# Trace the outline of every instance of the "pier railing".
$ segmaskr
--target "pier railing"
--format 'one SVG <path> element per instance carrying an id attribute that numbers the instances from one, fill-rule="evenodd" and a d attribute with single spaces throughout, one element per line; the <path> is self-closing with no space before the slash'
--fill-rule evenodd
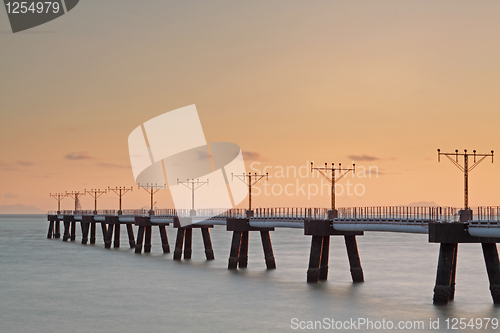
<path id="1" fill-rule="evenodd" d="M 473 209 L 473 220 L 469 223 L 473 226 L 485 226 L 492 225 L 497 226 L 500 222 L 500 206 L 487 206 L 485 207 L 477 207 Z"/>
<path id="2" fill-rule="evenodd" d="M 395 206 L 380 206 L 376 207 L 351 207 L 338 209 L 338 219 L 349 220 L 384 220 L 417 221 L 455 222 L 459 220 L 459 211 L 457 208 L 447 207 L 417 207 Z"/>
<path id="3" fill-rule="evenodd" d="M 337 212 L 337 218 L 341 220 L 384 220 L 417 221 L 454 222 L 459 221 L 459 209 L 450 207 L 416 207 L 394 206 L 376 206 L 372 207 L 351 207 L 339 208 Z M 293 220 L 316 219 L 329 219 L 329 210 L 325 208 L 287 207 L 279 207 L 277 208 L 257 208 L 253 210 L 253 219 L 282 219 Z M 232 209 L 197 209 L 195 216 L 199 218 L 207 217 L 207 219 L 244 218 L 247 216 L 247 209 L 234 208 Z M 500 221 L 500 207 L 479 207 L 474 209 L 474 220 L 485 221 Z M 160 217 L 187 217 L 191 216 L 191 209 L 156 209 L 153 216 Z M 136 209 L 134 210 L 123 210 L 121 215 L 130 216 L 148 216 L 151 212 L 146 209 Z M 95 211 L 89 210 L 81 210 L 77 211 L 67 210 L 63 210 L 60 215 L 93 215 Z M 96 215 L 117 215 L 117 210 L 99 210 Z"/>
<path id="4" fill-rule="evenodd" d="M 324 208 L 317 208 L 295 207 L 279 207 L 277 208 L 258 208 L 254 210 L 254 218 L 262 218 L 285 219 L 293 220 L 316 219 L 328 219 L 328 209 Z"/>

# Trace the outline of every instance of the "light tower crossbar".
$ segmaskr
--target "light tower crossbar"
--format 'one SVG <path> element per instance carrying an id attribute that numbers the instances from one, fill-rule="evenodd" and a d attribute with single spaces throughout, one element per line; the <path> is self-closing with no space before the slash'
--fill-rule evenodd
<path id="1" fill-rule="evenodd" d="M 75 191 L 71 191 L 73 192 L 66 192 L 66 196 L 68 196 L 74 199 L 75 203 L 74 212 L 78 211 L 78 205 L 80 197 L 85 195 L 85 191 L 83 192 Z"/>
<path id="2" fill-rule="evenodd" d="M 161 185 L 155 184 L 151 184 L 147 183 L 146 185 L 142 185 L 138 184 L 138 188 L 142 188 L 150 194 L 150 207 L 149 215 L 154 215 L 154 194 L 155 194 L 159 191 L 166 188 L 166 184 Z"/>
<path id="3" fill-rule="evenodd" d="M 60 214 L 61 208 L 61 201 L 68 196 L 64 193 L 53 193 L 55 194 L 50 193 L 50 197 L 52 197 L 56 199 L 58 203 L 57 215 L 58 214 Z"/>
<path id="4" fill-rule="evenodd" d="M 192 179 L 188 179 L 185 181 L 179 181 L 179 179 L 177 179 L 177 185 L 181 184 L 191 190 L 192 194 L 192 199 L 191 216 L 194 216 L 196 211 L 195 210 L 195 191 L 204 185 L 209 185 L 209 180 L 203 181 Z"/>
<path id="5" fill-rule="evenodd" d="M 313 161 L 311 164 L 311 173 L 315 170 L 319 172 L 322 176 L 330 182 L 331 186 L 331 209 L 332 213 L 336 216 L 335 184 L 339 181 L 350 172 L 355 173 L 355 164 L 352 165 L 352 168 L 342 168 L 341 162 L 336 168 L 333 162 L 329 168 L 327 163 L 325 163 L 324 167 L 314 167 Z M 336 176 L 336 171 L 340 172 L 338 176 Z M 327 173 L 331 172 L 330 177 Z"/>
<path id="6" fill-rule="evenodd" d="M 87 194 L 89 194 L 93 199 L 94 197 L 94 210 L 93 214 L 96 215 L 97 213 L 97 199 L 104 194 L 108 193 L 107 192 L 106 190 L 93 189 L 89 190 L 84 189 L 84 193 Z"/>
<path id="7" fill-rule="evenodd" d="M 117 195 L 119 196 L 119 206 L 118 215 L 122 215 L 122 198 L 127 192 L 132 191 L 133 191 L 133 187 L 128 188 L 124 187 L 118 187 L 112 188 L 108 187 L 108 191 L 112 191 L 113 192 Z"/>
<path id="8" fill-rule="evenodd" d="M 440 162 L 441 155 L 445 156 L 460 170 L 464 173 L 464 211 L 469 211 L 469 201 L 468 203 L 469 196 L 468 189 L 469 191 L 468 180 L 468 173 L 478 166 L 482 161 L 488 157 L 491 157 L 493 162 L 494 151 L 492 149 L 490 154 L 480 154 L 473 150 L 473 154 L 469 154 L 465 148 L 464 153 L 460 153 L 456 149 L 454 153 L 444 153 L 438 148 L 438 162 Z M 469 167 L 469 157 L 472 155 L 474 159 L 474 164 Z M 464 158 L 464 162 L 463 167 L 459 162 L 459 156 Z"/>
<path id="9" fill-rule="evenodd" d="M 251 174 L 250 172 L 247 174 L 238 175 L 230 174 L 232 175 L 232 179 L 237 178 L 247 185 L 249 192 L 248 196 L 249 198 L 249 206 L 248 211 L 251 212 L 252 210 L 252 203 L 251 199 L 252 193 L 252 186 L 256 184 L 265 177 L 267 181 L 268 179 L 268 173 L 264 174 L 256 174 L 258 173 Z"/>

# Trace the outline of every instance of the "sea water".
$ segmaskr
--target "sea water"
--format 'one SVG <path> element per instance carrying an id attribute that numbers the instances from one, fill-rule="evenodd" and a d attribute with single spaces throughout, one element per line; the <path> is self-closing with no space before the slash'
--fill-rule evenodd
<path id="1" fill-rule="evenodd" d="M 250 232 L 248 269 L 227 270 L 231 234 L 222 226 L 216 226 L 211 233 L 216 260 L 205 261 L 201 232 L 193 230 L 193 254 L 191 260 L 173 261 L 172 254 L 163 254 L 158 230 L 153 228 L 152 253 L 139 255 L 129 248 L 126 230 L 122 227 L 120 249 L 104 249 L 99 224 L 96 245 L 81 245 L 81 234 L 77 223 L 77 242 L 46 238 L 48 223 L 43 215 L 2 215 L 0 219 L 0 332 L 263 332 L 330 331 L 390 331 L 387 326 L 389 322 L 411 331 L 437 331 L 437 320 L 441 331 L 456 331 L 493 332 L 492 320 L 500 318 L 500 307 L 493 305 L 480 244 L 459 244 L 455 300 L 447 306 L 433 306 L 432 299 L 440 244 L 428 244 L 427 235 L 373 232 L 357 237 L 360 256 L 366 283 L 352 284 L 343 236 L 331 236 L 329 280 L 316 284 L 306 284 L 306 277 L 311 237 L 304 235 L 301 229 L 277 229 L 271 234 L 277 270 L 266 270 L 259 232 Z M 481 318 L 482 328 L 468 326 L 464 329 L 450 330 L 454 320 L 459 321 L 461 317 L 467 322 Z M 168 237 L 173 250 L 176 230 L 168 226 Z M 362 318 L 372 327 L 357 325 Z M 488 317 L 490 321 L 488 329 L 484 328 Z M 338 321 L 344 326 L 334 329 Z M 416 327 L 422 321 L 424 326 Z"/>

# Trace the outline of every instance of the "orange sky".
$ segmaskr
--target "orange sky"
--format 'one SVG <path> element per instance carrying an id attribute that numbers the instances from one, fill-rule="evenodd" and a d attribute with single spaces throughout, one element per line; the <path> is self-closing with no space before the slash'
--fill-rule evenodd
<path id="1" fill-rule="evenodd" d="M 257 161 L 259 170 L 269 165 L 273 177 L 277 166 L 305 166 L 308 161 L 351 164 L 354 157 L 366 156 L 355 161 L 358 166 L 377 166 L 380 172 L 378 177 L 344 179 L 365 186 L 364 195 L 338 196 L 338 206 L 397 205 L 418 201 L 434 201 L 439 204 L 460 207 L 463 201 L 463 175 L 449 161 L 437 163 L 436 150 L 475 149 L 481 152 L 499 151 L 500 95 L 500 30 L 498 26 L 500 3 L 496 1 L 287 1 L 83 1 L 61 18 L 25 32 L 11 34 L 5 10 L 0 10 L 0 87 L 0 205 L 31 204 L 43 209 L 56 209 L 55 201 L 49 197 L 49 192 L 57 192 L 134 185 L 128 154 L 127 139 L 130 132 L 142 123 L 162 113 L 192 104 L 197 106 L 207 141 L 227 141 L 236 143 L 248 154 L 247 167 Z M 500 165 L 487 160 L 471 174 L 470 205 L 499 205 L 498 194 Z M 329 206 L 328 195 L 308 197 L 300 194 L 291 196 L 261 195 L 253 200 L 255 206 Z M 148 195 L 135 189 L 124 201 L 126 208 L 139 208 L 148 204 Z M 320 182 L 320 178 L 271 178 L 267 184 L 311 184 Z M 100 200 L 99 208 L 116 208 L 117 198 L 109 193 Z M 165 191 L 157 197 L 159 207 L 170 207 L 169 193 Z M 93 200 L 87 196 L 81 200 L 85 208 L 91 209 Z M 71 200 L 65 199 L 63 208 L 71 208 Z"/>

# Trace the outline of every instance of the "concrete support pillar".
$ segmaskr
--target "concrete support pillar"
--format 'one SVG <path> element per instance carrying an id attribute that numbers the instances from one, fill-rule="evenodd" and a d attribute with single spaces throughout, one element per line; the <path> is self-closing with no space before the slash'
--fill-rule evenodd
<path id="1" fill-rule="evenodd" d="M 121 227 L 119 223 L 117 224 L 115 224 L 114 239 L 114 245 L 113 243 L 114 248 L 119 248 L 120 246 L 120 231 Z"/>
<path id="2" fill-rule="evenodd" d="M 63 241 L 68 241 L 68 240 L 70 237 L 69 231 L 70 227 L 70 222 L 66 221 L 63 222 L 64 228 L 63 237 Z"/>
<path id="3" fill-rule="evenodd" d="M 178 228 L 177 232 L 177 236 L 176 241 L 174 253 L 174 260 L 181 260 L 183 247 L 184 243 L 184 238 L 186 229 L 184 228 Z"/>
<path id="4" fill-rule="evenodd" d="M 47 236 L 48 239 L 51 239 L 53 234 L 54 225 L 54 221 L 52 220 L 50 221 L 49 222 L 49 226 Z"/>
<path id="5" fill-rule="evenodd" d="M 185 234 L 184 255 L 184 259 L 191 259 L 192 255 L 192 233 L 193 229 L 191 228 L 186 228 L 185 230 Z"/>
<path id="6" fill-rule="evenodd" d="M 60 221 L 58 220 L 56 221 L 55 222 L 55 229 L 54 238 L 59 239 L 60 237 Z"/>
<path id="7" fill-rule="evenodd" d="M 239 257 L 241 240 L 242 232 L 237 231 L 233 231 L 232 243 L 231 244 L 230 254 L 228 262 L 228 269 L 237 269 L 237 266 L 239 261 Z"/>
<path id="8" fill-rule="evenodd" d="M 249 235 L 249 231 L 245 231 L 241 232 L 241 238 L 239 256 L 239 268 L 246 268 L 248 265 L 248 247 Z"/>
<path id="9" fill-rule="evenodd" d="M 63 235 L 63 241 L 67 242 L 70 237 L 69 234 L 70 225 L 70 222 L 64 221 L 63 222 L 63 228 L 64 226 Z"/>
<path id="10" fill-rule="evenodd" d="M 101 227 L 103 239 L 104 244 L 106 242 L 107 228 L 106 224 L 105 222 L 101 222 Z"/>
<path id="11" fill-rule="evenodd" d="M 316 283 L 319 281 L 320 273 L 320 266 L 322 250 L 324 236 L 312 236 L 311 245 L 309 264 L 309 267 L 307 273 L 307 283 Z"/>
<path id="12" fill-rule="evenodd" d="M 129 240 L 129 245 L 131 249 L 134 248 L 135 248 L 135 243 L 134 234 L 133 225 L 131 224 L 126 224 L 127 232 Z"/>
<path id="13" fill-rule="evenodd" d="M 330 237 L 329 235 L 327 236 L 323 236 L 322 254 L 321 255 L 320 267 L 319 280 L 327 280 L 328 276 L 329 253 L 330 241 Z"/>
<path id="14" fill-rule="evenodd" d="M 168 240 L 166 226 L 164 225 L 158 225 L 161 240 L 162 244 L 163 253 L 170 253 L 170 249 Z"/>
<path id="15" fill-rule="evenodd" d="M 440 248 L 436 280 L 434 291 L 433 303 L 437 305 L 444 305 L 448 304 L 450 297 L 450 288 L 451 282 L 453 261 L 454 255 L 455 243 L 441 243 Z"/>
<path id="16" fill-rule="evenodd" d="M 260 231 L 264 253 L 266 265 L 267 269 L 275 269 L 276 267 L 275 259 L 274 257 L 271 240 L 269 231 L 264 231 Z"/>
<path id="17" fill-rule="evenodd" d="M 490 284 L 490 289 L 494 304 L 500 304 L 500 264 L 499 260 L 497 247 L 495 243 L 482 243 L 483 254 Z"/>
<path id="18" fill-rule="evenodd" d="M 82 241 L 81 243 L 85 245 L 86 244 L 88 243 L 88 239 L 89 225 L 90 223 L 82 219 L 81 224 L 82 237 Z"/>
<path id="19" fill-rule="evenodd" d="M 356 236 L 352 235 L 346 235 L 344 236 L 348 257 L 350 266 L 350 270 L 352 279 L 354 283 L 364 282 L 363 270 L 362 269 L 359 254 L 356 240 Z"/>
<path id="20" fill-rule="evenodd" d="M 90 244 L 95 244 L 96 240 L 96 224 L 95 222 L 91 222 L 90 225 Z"/>
<path id="21" fill-rule="evenodd" d="M 152 230 L 152 226 L 146 226 L 145 229 L 145 235 L 144 248 L 144 252 L 146 253 L 150 253 L 151 251 L 151 244 Z"/>
<path id="22" fill-rule="evenodd" d="M 108 224 L 107 231 L 105 239 L 105 248 L 110 250 L 112 242 L 112 238 L 114 226 L 114 224 Z"/>
<path id="23" fill-rule="evenodd" d="M 71 224 L 71 241 L 76 241 L 76 221 L 72 221 Z"/>
<path id="24" fill-rule="evenodd" d="M 143 238 L 144 240 L 145 227 L 143 226 L 139 226 L 138 230 L 137 239 L 135 246 L 135 252 L 136 254 L 140 254 L 142 252 Z"/>
<path id="25" fill-rule="evenodd" d="M 206 259 L 209 260 L 214 260 L 215 258 L 210 235 L 210 231 L 209 228 L 201 228 L 202 236 L 204 244 L 205 250 Z"/>
<path id="26" fill-rule="evenodd" d="M 449 300 L 454 300 L 455 292 L 455 288 L 456 282 L 455 284 L 456 272 L 457 263 L 458 249 L 458 243 L 454 245 L 453 254 L 452 268 L 450 284 L 450 293 Z"/>

